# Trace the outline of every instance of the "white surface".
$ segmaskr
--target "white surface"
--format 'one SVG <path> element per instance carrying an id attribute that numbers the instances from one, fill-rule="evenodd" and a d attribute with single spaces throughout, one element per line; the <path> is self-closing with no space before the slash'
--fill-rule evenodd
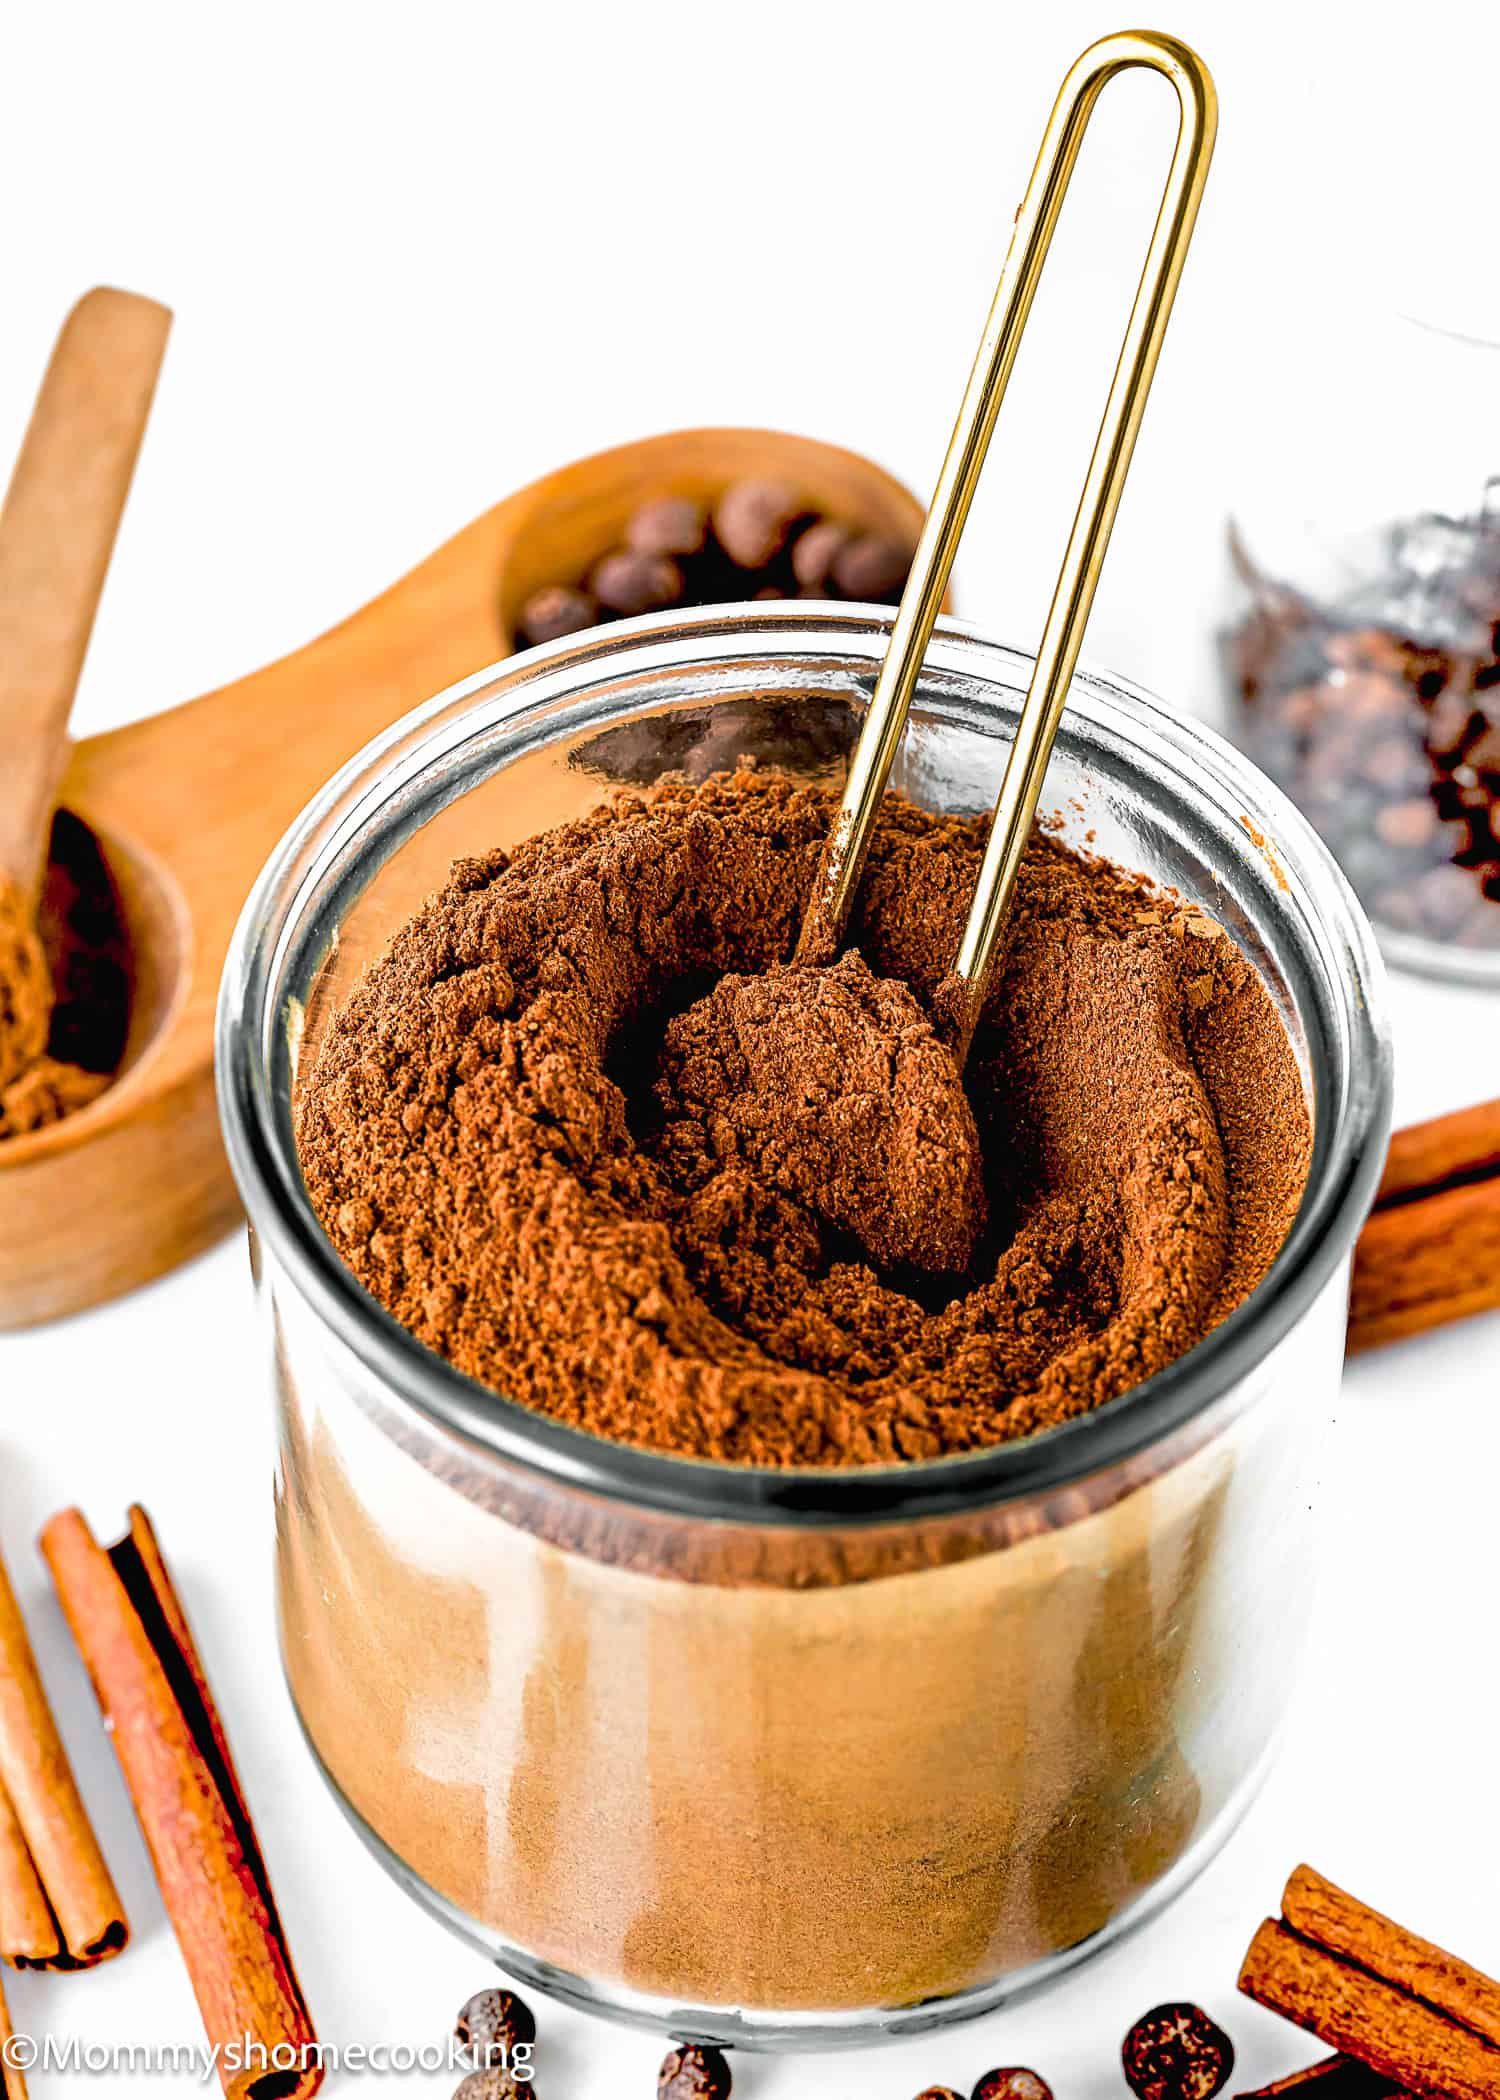
<path id="1" fill-rule="evenodd" d="M 860 446 L 925 486 L 935 471 L 1019 191 L 1057 78 L 1080 47 L 1131 11 L 1055 0 L 1049 9 L 772 5 L 410 10 L 51 7 L 6 25 L 6 326 L 0 344 L 0 460 L 11 456 L 61 312 L 92 281 L 113 281 L 171 301 L 178 324 L 77 713 L 87 731 L 188 696 L 281 653 L 352 609 L 515 484 L 599 444 L 694 421 L 778 423 Z M 1234 1995 L 1238 1956 L 1301 1856 L 1492 1970 L 1499 1970 L 1493 1680 L 1500 1325 L 1494 1318 L 1368 1360 L 1350 1374 L 1328 1482 L 1328 1576 L 1311 1614 L 1311 1660 L 1283 1763 L 1230 1849 L 1174 1912 L 1046 1998 L 949 2035 L 814 2064 L 746 2062 L 736 2090 L 748 2099 L 903 2100 L 934 2078 L 966 2086 L 993 2061 L 1033 2062 L 1068 2100 L 1124 2095 L 1115 2052 L 1129 2020 L 1166 1995 L 1201 1998 L 1237 2037 L 1246 2087 L 1310 2057 L 1312 2045 Z M 113 1309 L 0 1343 L 0 1534 L 138 1935 L 127 1958 L 87 1978 L 5 1980 L 18 2025 L 105 2043 L 193 2043 L 200 2028 L 110 1753 L 29 1541 L 48 1512 L 77 1499 L 102 1529 L 138 1497 L 155 1513 L 209 1660 L 322 2034 L 330 2043 L 435 2042 L 483 1971 L 399 1898 L 351 1838 L 305 1761 L 276 1668 L 269 1593 L 271 1443 L 238 1243 Z M 1325 273 L 1369 247 L 1394 186 L 1443 199 L 1489 270 L 1497 29 L 1478 9 L 1425 5 L 1393 42 L 1366 8 L 1180 3 L 1161 14 L 1216 65 L 1225 108 L 1220 157 L 1090 639 L 1091 655 L 1193 706 L 1212 704 L 1204 682 L 1227 506 L 1274 484 L 1284 439 L 1314 408 L 1271 389 L 1271 363 L 1315 354 Z M 1166 153 L 1158 83 L 1125 83 L 1102 113 L 962 558 L 961 609 L 1017 640 L 1036 633 Z M 1393 988 L 1403 1118 L 1497 1091 L 1493 1003 L 1408 980 Z M 543 2007 L 543 2100 L 649 2095 L 657 2043 Z M 1422 280 L 1411 248 L 1337 296 L 1374 305 Z M 36 2077 L 37 2095 L 83 2096 L 93 2080 Z"/>

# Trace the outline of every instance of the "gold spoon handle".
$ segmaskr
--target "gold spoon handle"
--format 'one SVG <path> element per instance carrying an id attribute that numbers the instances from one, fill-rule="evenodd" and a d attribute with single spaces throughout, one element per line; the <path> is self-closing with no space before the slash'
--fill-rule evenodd
<path id="1" fill-rule="evenodd" d="M 1143 66 L 1166 76 L 1178 94 L 1179 124 L 1170 170 L 1006 770 L 969 917 L 955 964 L 965 1008 L 957 1049 L 967 1052 L 1091 606 L 1205 183 L 1217 126 L 1217 100 L 1211 76 L 1197 54 L 1173 37 L 1126 31 L 1095 42 L 1074 64 L 1060 89 L 1014 229 L 1003 269 L 822 862 L 799 940 L 799 961 L 828 960 L 842 935 L 877 814 L 1050 244 L 1088 123 L 1104 86 L 1121 71 Z"/>

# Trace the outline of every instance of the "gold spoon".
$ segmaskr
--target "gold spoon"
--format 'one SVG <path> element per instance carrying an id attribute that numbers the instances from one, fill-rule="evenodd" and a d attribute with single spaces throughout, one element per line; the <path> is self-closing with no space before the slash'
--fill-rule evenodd
<path id="1" fill-rule="evenodd" d="M 828 963 L 838 948 L 963 529 L 1085 131 L 1104 86 L 1121 71 L 1144 67 L 1166 76 L 1179 98 L 1179 129 L 1161 203 L 1002 784 L 969 915 L 954 966 L 956 997 L 949 1019 L 954 1056 L 962 1067 L 982 1008 L 1001 933 L 1085 629 L 1206 180 L 1217 127 L 1217 98 L 1209 71 L 1190 48 L 1170 36 L 1130 30 L 1098 40 L 1075 62 L 1060 89 L 1011 238 L 1010 247 L 891 634 L 891 638 L 804 917 L 796 959 L 802 966 Z"/>

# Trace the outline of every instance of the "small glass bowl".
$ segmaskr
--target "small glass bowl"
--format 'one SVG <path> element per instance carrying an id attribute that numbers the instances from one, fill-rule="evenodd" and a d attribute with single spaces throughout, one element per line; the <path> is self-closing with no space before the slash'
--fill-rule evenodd
<path id="1" fill-rule="evenodd" d="M 1266 451 L 1275 487 L 1241 503 L 1230 545 L 1237 581 L 1233 617 L 1222 638 L 1222 661 L 1237 739 L 1310 816 L 1371 915 L 1391 961 L 1427 973 L 1500 989 L 1500 345 L 1399 316 L 1348 315 L 1308 358 L 1300 336 L 1294 377 L 1268 386 L 1284 407 Z"/>
<path id="2" fill-rule="evenodd" d="M 354 760 L 303 815 L 262 874 L 229 956 L 220 1010 L 219 1075 L 227 1142 L 248 1210 L 267 1365 L 279 1404 L 278 1581 L 286 1673 L 314 1755 L 372 1849 L 419 1899 L 518 1977 L 560 1997 L 687 2036 L 750 2048 L 837 2046 L 974 2014 L 1082 1959 L 1158 1908 L 1205 1863 L 1246 1806 L 1279 1735 L 1315 1544 L 1320 1452 L 1340 1381 L 1349 1257 L 1383 1158 L 1390 1108 L 1380 968 L 1368 928 L 1329 855 L 1283 798 L 1224 742 L 1113 678 L 1079 674 L 1048 779 L 1063 831 L 1177 889 L 1228 927 L 1260 970 L 1296 1041 L 1316 1124 L 1310 1186 L 1287 1243 L 1255 1295 L 1185 1357 L 1091 1417 L 993 1451 L 899 1467 L 784 1471 L 680 1460 L 581 1434 L 471 1382 L 416 1342 L 360 1288 L 323 1235 L 300 1180 L 293 1131 L 296 1088 L 331 1009 L 459 854 L 512 843 L 670 770 L 697 777 L 748 753 L 811 778 L 838 779 L 890 635 L 874 608 L 756 606 L 644 620 L 529 652 L 440 696 Z M 926 807 L 966 813 L 990 807 L 1030 665 L 1027 657 L 947 623 L 932 642 L 895 785 Z"/>

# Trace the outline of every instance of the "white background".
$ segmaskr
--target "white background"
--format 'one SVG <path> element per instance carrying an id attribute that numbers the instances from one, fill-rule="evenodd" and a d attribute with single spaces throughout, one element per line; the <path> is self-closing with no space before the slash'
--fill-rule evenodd
<path id="1" fill-rule="evenodd" d="M 1102 6 L 724 4 L 485 8 L 76 7 L 53 0 L 0 29 L 1 459 L 13 453 L 56 326 L 75 295 L 100 280 L 156 294 L 177 309 L 175 335 L 76 713 L 84 733 L 192 695 L 284 652 L 352 609 L 511 488 L 571 456 L 660 428 L 718 421 L 789 426 L 870 451 L 922 488 L 934 474 L 1040 127 L 1065 64 L 1122 15 Z M 1198 44 L 1217 71 L 1225 110 L 1219 159 L 1088 645 L 1090 655 L 1206 713 L 1228 508 L 1276 512 L 1320 441 L 1337 431 L 1351 486 L 1433 442 L 1487 472 L 1463 400 L 1443 382 L 1403 397 L 1372 350 L 1387 306 L 1466 308 L 1495 285 L 1493 105 L 1500 41 L 1489 9 L 1367 6 L 1178 0 L 1161 21 Z M 1327 1485 L 1327 1581 L 1308 1605 L 1312 1651 L 1284 1761 L 1229 1849 L 1173 1912 L 1048 1996 L 945 2037 L 827 2061 L 741 2066 L 742 2096 L 903 2100 L 933 2078 L 966 2085 L 993 2061 L 1033 2062 L 1068 2100 L 1121 2095 L 1117 2042 L 1133 2016 L 1163 1996 L 1199 1997 L 1232 2028 L 1248 2086 L 1307 2059 L 1312 2045 L 1234 1995 L 1237 1959 L 1299 1857 L 1498 1971 L 1494 1484 L 1500 1461 L 1500 1324 L 1493 1318 L 1367 1360 L 1349 1374 Z M 332 2043 L 434 2042 L 483 1969 L 407 1906 L 362 1854 L 305 1762 L 276 1667 L 269 1588 L 271 1442 L 238 1241 L 115 1308 L 0 1343 L 0 1535 L 138 1936 L 124 1960 L 85 1978 L 5 1980 L 18 2026 L 109 2042 L 193 2040 L 195 2010 L 122 1789 L 30 1542 L 48 1512 L 76 1499 L 109 1537 L 133 1497 L 151 1506 L 207 1653 L 322 2035 Z M 1160 83 L 1122 83 L 1098 122 L 960 563 L 960 609 L 1016 641 L 1035 635 L 1164 163 L 1170 109 Z M 1494 1003 L 1407 979 L 1392 986 L 1403 1120 L 1497 1091 Z M 659 2043 L 543 2007 L 543 2100 L 649 2094 Z M 37 2078 L 37 2093 L 83 2094 L 90 2080 Z"/>

